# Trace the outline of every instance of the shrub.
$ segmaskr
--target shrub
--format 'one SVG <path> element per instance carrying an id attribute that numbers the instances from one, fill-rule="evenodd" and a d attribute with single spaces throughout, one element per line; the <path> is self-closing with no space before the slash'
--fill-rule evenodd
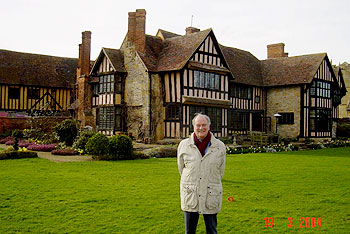
<path id="1" fill-rule="evenodd" d="M 131 138 L 125 135 L 114 135 L 116 136 L 112 136 L 109 140 L 108 149 L 108 156 L 102 159 L 113 160 L 119 160 L 134 159 L 133 148 L 132 142 Z"/>
<path id="2" fill-rule="evenodd" d="M 12 159 L 29 158 L 33 158 L 38 157 L 37 153 L 36 152 L 28 151 L 20 151 L 10 150 L 0 151 L 0 160 L 8 159 Z"/>
<path id="3" fill-rule="evenodd" d="M 56 149 L 51 151 L 51 154 L 56 155 L 78 155 L 79 153 L 79 152 L 75 150 L 70 148 L 65 148 L 67 149 Z"/>
<path id="4" fill-rule="evenodd" d="M 87 153 L 85 148 L 88 141 L 95 133 L 91 131 L 82 131 L 76 139 L 73 144 L 73 148 L 79 150 L 79 151 L 82 150 L 84 154 Z"/>
<path id="5" fill-rule="evenodd" d="M 109 142 L 108 137 L 100 133 L 95 133 L 87 142 L 85 148 L 87 153 L 91 155 L 96 156 L 106 155 L 108 152 L 108 146 Z"/>
<path id="6" fill-rule="evenodd" d="M 348 123 L 339 123 L 337 126 L 336 133 L 337 137 L 345 137 L 349 138 L 350 136 L 350 124 Z"/>
<path id="7" fill-rule="evenodd" d="M 72 146 L 73 142 L 76 137 L 78 132 L 77 123 L 75 120 L 71 119 L 67 119 L 56 125 L 53 129 L 59 140 L 59 141 L 66 142 L 64 143 L 68 146 Z"/>
<path id="8" fill-rule="evenodd" d="M 43 144 L 39 145 L 35 144 L 32 144 L 27 147 L 29 149 L 27 150 L 39 151 L 50 152 L 55 149 L 55 147 L 58 145 L 54 144 Z"/>

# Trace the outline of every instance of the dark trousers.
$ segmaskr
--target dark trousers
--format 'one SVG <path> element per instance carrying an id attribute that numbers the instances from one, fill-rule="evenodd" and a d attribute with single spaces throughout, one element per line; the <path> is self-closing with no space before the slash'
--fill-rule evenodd
<path id="1" fill-rule="evenodd" d="M 194 234 L 196 233 L 197 223 L 198 225 L 199 214 L 196 212 L 186 212 L 185 210 L 184 214 L 185 226 L 185 234 Z M 206 233 L 209 234 L 217 234 L 217 229 L 216 231 L 217 225 L 217 214 L 203 214 L 204 219 L 206 227 Z"/>

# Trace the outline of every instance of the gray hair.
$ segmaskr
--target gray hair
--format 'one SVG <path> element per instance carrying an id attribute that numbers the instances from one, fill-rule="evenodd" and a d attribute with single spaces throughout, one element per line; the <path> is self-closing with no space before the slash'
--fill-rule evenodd
<path id="1" fill-rule="evenodd" d="M 194 117 L 192 120 L 192 125 L 195 126 L 195 124 L 196 118 L 200 116 L 204 117 L 207 121 L 209 126 L 211 125 L 211 121 L 209 117 L 209 116 L 206 115 L 201 113 L 196 113 L 195 112 Z"/>

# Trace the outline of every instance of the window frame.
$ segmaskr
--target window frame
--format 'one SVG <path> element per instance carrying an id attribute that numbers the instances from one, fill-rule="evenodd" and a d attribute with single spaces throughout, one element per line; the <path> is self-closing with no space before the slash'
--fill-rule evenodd
<path id="1" fill-rule="evenodd" d="M 199 70 L 193 70 L 193 84 L 194 88 L 207 89 L 207 90 L 220 91 L 221 75 L 214 73 L 201 71 Z"/>
<path id="2" fill-rule="evenodd" d="M 27 98 L 30 99 L 35 99 L 33 100 L 40 99 L 40 88 L 29 87 L 28 90 Z"/>
<path id="3" fill-rule="evenodd" d="M 253 98 L 253 87 L 244 85 L 236 84 L 231 84 L 230 89 L 230 96 L 234 98 L 244 99 L 247 100 L 252 100 Z M 259 101 L 260 103 L 260 98 Z"/>
<path id="4" fill-rule="evenodd" d="M 294 118 L 294 112 L 279 112 L 278 114 L 282 115 L 279 117 L 278 118 L 278 124 L 293 124 L 295 123 Z"/>
<path id="5" fill-rule="evenodd" d="M 250 111 L 246 111 L 234 109 L 231 109 L 229 112 L 229 128 L 230 130 L 239 131 L 249 131 L 250 129 Z"/>
<path id="6" fill-rule="evenodd" d="M 8 98 L 11 99 L 20 99 L 20 88 L 18 87 L 9 87 L 8 90 Z"/>
<path id="7" fill-rule="evenodd" d="M 168 104 L 169 105 L 166 105 L 165 109 L 166 119 L 164 120 L 169 121 L 180 121 L 180 106 L 177 104 Z"/>

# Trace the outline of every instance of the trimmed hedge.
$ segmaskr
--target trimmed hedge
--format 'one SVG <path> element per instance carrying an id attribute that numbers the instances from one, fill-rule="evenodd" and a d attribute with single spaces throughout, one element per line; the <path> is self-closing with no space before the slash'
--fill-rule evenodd
<path id="1" fill-rule="evenodd" d="M 130 137 L 125 135 L 117 135 L 113 136 L 109 139 L 107 160 L 123 160 L 134 159 L 133 148 L 132 141 Z"/>
<path id="2" fill-rule="evenodd" d="M 90 138 L 86 144 L 85 148 L 88 154 L 92 155 L 93 156 L 99 156 L 106 155 L 108 152 L 108 147 L 109 141 L 108 137 L 101 133 L 96 133 Z"/>
<path id="3" fill-rule="evenodd" d="M 38 157 L 37 153 L 32 151 L 20 151 L 10 150 L 0 151 L 0 160 L 11 159 L 31 158 L 33 158 Z"/>

